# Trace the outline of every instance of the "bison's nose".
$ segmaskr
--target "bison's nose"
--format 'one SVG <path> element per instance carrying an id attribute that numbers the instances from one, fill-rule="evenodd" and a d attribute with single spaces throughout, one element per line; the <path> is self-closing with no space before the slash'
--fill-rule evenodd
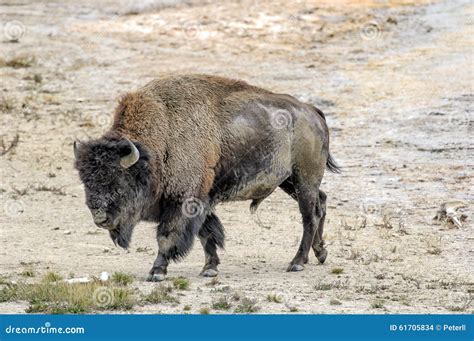
<path id="1" fill-rule="evenodd" d="M 91 210 L 94 222 L 96 225 L 100 226 L 105 223 L 106 223 L 107 219 L 107 215 L 105 211 L 104 213 L 104 210 L 97 209 L 99 210 Z"/>

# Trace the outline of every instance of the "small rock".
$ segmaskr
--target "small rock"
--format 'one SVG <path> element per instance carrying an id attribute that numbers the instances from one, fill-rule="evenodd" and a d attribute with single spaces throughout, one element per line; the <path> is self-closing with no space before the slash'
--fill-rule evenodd
<path id="1" fill-rule="evenodd" d="M 67 230 L 62 233 L 65 235 L 70 235 L 72 232 L 73 231 Z"/>
<path id="2" fill-rule="evenodd" d="M 109 272 L 103 272 L 99 275 L 101 276 L 99 277 L 101 281 L 105 281 L 104 282 L 109 280 L 110 276 L 108 273 Z"/>
<path id="3" fill-rule="evenodd" d="M 88 277 L 84 277 L 80 278 L 72 278 L 64 281 L 70 284 L 77 283 L 87 283 L 91 281 Z"/>

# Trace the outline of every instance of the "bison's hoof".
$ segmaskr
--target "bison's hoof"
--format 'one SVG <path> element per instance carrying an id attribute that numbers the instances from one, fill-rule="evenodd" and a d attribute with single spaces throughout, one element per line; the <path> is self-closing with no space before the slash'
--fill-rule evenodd
<path id="1" fill-rule="evenodd" d="M 290 264 L 288 268 L 287 267 L 287 272 L 293 272 L 302 271 L 304 268 L 304 266 L 299 264 Z"/>
<path id="2" fill-rule="evenodd" d="M 322 264 L 324 263 L 327 257 L 328 253 L 329 252 L 325 249 L 323 249 L 317 253 L 316 256 L 319 262 Z"/>
<path id="3" fill-rule="evenodd" d="M 164 275 L 166 274 L 151 274 L 147 277 L 147 281 L 152 282 L 160 282 L 164 280 L 166 276 Z"/>
<path id="4" fill-rule="evenodd" d="M 218 271 L 215 269 L 205 269 L 207 270 L 203 270 L 200 275 L 204 277 L 216 277 L 218 275 Z"/>

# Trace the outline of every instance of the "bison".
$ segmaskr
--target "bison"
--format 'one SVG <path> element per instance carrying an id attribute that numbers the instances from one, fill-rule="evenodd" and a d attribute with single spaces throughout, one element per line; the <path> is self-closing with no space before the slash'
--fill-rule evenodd
<path id="1" fill-rule="evenodd" d="M 121 247 L 128 248 L 135 225 L 141 220 L 159 223 L 157 229 L 158 255 L 147 277 L 148 281 L 163 281 L 170 261 L 178 261 L 188 253 L 197 234 L 204 248 L 205 262 L 201 275 L 211 277 L 217 275 L 219 260 L 217 248 L 224 248 L 224 227 L 215 212 L 216 205 L 224 201 L 251 200 L 250 211 L 255 211 L 261 202 L 279 187 L 297 201 L 303 222 L 303 236 L 298 250 L 286 271 L 301 271 L 307 261 L 311 247 L 320 263 L 324 263 L 327 255 L 323 239 L 323 231 L 326 212 L 326 194 L 319 189 L 326 167 L 333 172 L 340 171 L 329 152 L 329 135 L 324 114 L 314 106 L 302 102 L 289 95 L 274 93 L 238 80 L 206 75 L 161 76 L 138 90 L 124 95 L 116 108 L 111 129 L 98 139 L 74 142 L 75 165 L 85 189 L 86 203 L 97 226 L 107 229 L 112 240 Z"/>

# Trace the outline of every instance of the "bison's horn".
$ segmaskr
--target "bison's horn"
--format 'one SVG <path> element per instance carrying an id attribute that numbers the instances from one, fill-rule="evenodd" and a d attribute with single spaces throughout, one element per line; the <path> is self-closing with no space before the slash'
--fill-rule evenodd
<path id="1" fill-rule="evenodd" d="M 122 157 L 120 161 L 121 166 L 126 169 L 130 167 L 136 163 L 139 159 L 140 155 L 138 150 L 134 144 L 129 140 L 126 137 L 125 139 L 129 144 L 131 149 L 131 153 Z"/>
<path id="2" fill-rule="evenodd" d="M 73 145 L 74 153 L 76 160 L 78 157 L 78 147 L 79 143 L 76 142 L 78 141 L 74 141 Z"/>

